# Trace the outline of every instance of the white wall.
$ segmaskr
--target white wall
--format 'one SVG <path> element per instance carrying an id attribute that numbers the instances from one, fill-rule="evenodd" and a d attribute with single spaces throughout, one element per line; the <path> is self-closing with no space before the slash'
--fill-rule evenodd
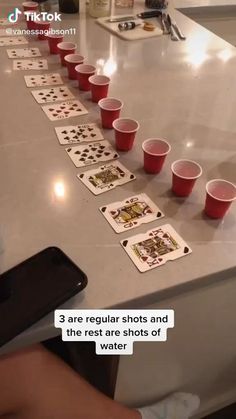
<path id="1" fill-rule="evenodd" d="M 181 390 L 195 392 L 201 397 L 201 413 L 198 417 L 215 410 L 236 400 L 236 278 L 232 278 L 211 286 L 187 293 L 173 299 L 166 300 L 160 304 L 156 304 L 148 308 L 173 308 L 175 312 L 175 328 L 168 331 L 168 342 L 156 343 L 135 343 L 133 356 L 122 356 L 120 361 L 116 391 L 116 399 L 130 406 L 139 406 L 148 402 L 156 400 L 171 392 Z"/>

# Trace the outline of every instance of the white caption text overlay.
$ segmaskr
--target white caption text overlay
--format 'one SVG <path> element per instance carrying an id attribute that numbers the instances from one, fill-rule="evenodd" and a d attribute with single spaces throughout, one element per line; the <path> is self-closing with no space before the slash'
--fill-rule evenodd
<path id="1" fill-rule="evenodd" d="M 174 327 L 174 310 L 55 310 L 55 327 L 62 329 L 62 341 L 94 341 L 96 344 L 96 354 L 107 355 L 129 355 L 133 354 L 133 342 L 138 341 L 167 341 L 167 329 Z"/>

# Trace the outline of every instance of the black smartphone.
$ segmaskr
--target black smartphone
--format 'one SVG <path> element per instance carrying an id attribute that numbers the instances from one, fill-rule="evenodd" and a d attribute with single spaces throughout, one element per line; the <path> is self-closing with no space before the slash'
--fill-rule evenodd
<path id="1" fill-rule="evenodd" d="M 45 249 L 16 266 L 1 275 L 0 276 L 0 346 L 5 344 L 17 335 L 36 322 L 70 298 L 85 288 L 87 284 L 87 277 L 83 271 L 78 267 L 57 247 L 50 247 Z"/>

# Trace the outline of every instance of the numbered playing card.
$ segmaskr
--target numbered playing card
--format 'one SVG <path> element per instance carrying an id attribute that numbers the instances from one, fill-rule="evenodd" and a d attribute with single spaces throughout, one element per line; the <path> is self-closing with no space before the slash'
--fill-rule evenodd
<path id="1" fill-rule="evenodd" d="M 23 36 L 19 37 L 1 37 L 0 40 L 0 47 L 3 46 L 13 46 L 17 45 L 28 44 L 28 40 L 24 37 Z"/>
<path id="2" fill-rule="evenodd" d="M 145 232 L 147 233 L 137 235 L 121 241 L 120 243 L 140 272 L 144 272 L 162 265 L 168 261 L 172 261 L 183 256 L 189 255 L 192 251 L 186 243 L 177 233 L 171 225 L 167 224 Z"/>
<path id="3" fill-rule="evenodd" d="M 102 207 L 100 209 L 101 212 L 112 227 L 116 233 L 121 233 L 130 229 L 136 228 L 142 224 L 154 221 L 163 217 L 164 215 L 163 213 L 156 205 L 147 195 L 143 193 L 126 199 L 126 200 L 120 202 L 116 202 Z"/>
<path id="4" fill-rule="evenodd" d="M 73 99 L 75 97 L 71 91 L 69 90 L 67 86 L 62 86 L 58 87 L 52 87 L 48 89 L 44 89 L 31 91 L 32 94 L 37 102 L 41 104 L 43 103 L 47 103 L 60 101 Z"/>
<path id="5" fill-rule="evenodd" d="M 101 141 L 103 142 L 98 142 L 90 144 L 67 148 L 66 151 L 73 162 L 77 168 L 86 166 L 105 161 L 116 159 L 120 156 L 114 149 L 108 141 Z"/>
<path id="6" fill-rule="evenodd" d="M 22 60 L 14 60 L 13 63 L 13 70 L 39 70 L 48 69 L 48 63 L 46 59 L 26 59 Z"/>
<path id="7" fill-rule="evenodd" d="M 107 165 L 101 166 L 100 167 L 77 175 L 77 176 L 84 184 L 89 189 L 96 195 L 106 192 L 116 187 L 134 180 L 136 179 L 135 175 L 129 171 L 119 162 L 115 162 Z"/>
<path id="8" fill-rule="evenodd" d="M 41 53 L 38 48 L 25 48 L 21 49 L 17 48 L 19 49 L 13 49 L 7 50 L 8 57 L 11 58 L 25 58 L 40 57 L 41 55 Z"/>
<path id="9" fill-rule="evenodd" d="M 85 142 L 92 142 L 99 141 L 104 139 L 104 137 L 102 133 L 95 123 L 91 124 L 87 124 L 71 126 L 57 127 L 55 128 L 58 139 L 61 145 L 62 144 L 73 144 Z"/>
<path id="10" fill-rule="evenodd" d="M 73 100 L 75 101 L 63 102 L 58 104 L 43 106 L 42 108 L 45 113 L 51 121 L 54 121 L 68 118 L 83 115 L 88 113 L 87 109 L 77 100 Z"/>
<path id="11" fill-rule="evenodd" d="M 50 74 L 34 75 L 24 76 L 24 77 L 27 87 L 38 87 L 54 85 L 62 85 L 63 83 L 61 76 L 57 73 L 48 73 Z"/>
<path id="12" fill-rule="evenodd" d="M 9 22 L 8 18 L 0 18 L 0 27 L 3 26 L 7 26 L 15 24 L 10 22 Z"/>

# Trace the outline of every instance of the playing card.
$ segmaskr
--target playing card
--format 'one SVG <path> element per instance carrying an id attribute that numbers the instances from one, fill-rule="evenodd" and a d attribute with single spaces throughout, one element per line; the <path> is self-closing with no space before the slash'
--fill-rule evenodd
<path id="1" fill-rule="evenodd" d="M 73 162 L 77 168 L 86 166 L 94 164 L 100 162 L 116 159 L 120 156 L 114 149 L 108 141 L 107 141 L 98 142 L 90 144 L 67 148 L 66 151 Z"/>
<path id="2" fill-rule="evenodd" d="M 163 217 L 164 215 L 163 213 L 149 197 L 144 193 L 138 195 L 130 197 L 125 200 L 120 202 L 116 202 L 105 206 L 99 207 L 101 212 L 112 227 L 116 233 L 121 233 L 130 229 L 136 228 L 142 224 L 154 221 Z"/>
<path id="3" fill-rule="evenodd" d="M 8 57 L 11 58 L 25 58 L 40 57 L 41 55 L 41 53 L 38 48 L 25 48 L 21 49 L 13 49 L 7 50 Z"/>
<path id="4" fill-rule="evenodd" d="M 0 26 L 10 26 L 16 24 L 8 21 L 10 20 L 7 18 L 0 18 Z"/>
<path id="5" fill-rule="evenodd" d="M 68 118 L 83 115 L 88 113 L 88 112 L 84 106 L 78 100 L 74 100 L 72 101 L 64 102 L 57 104 L 52 105 L 42 106 L 42 108 L 45 113 L 51 121 L 54 121 Z"/>
<path id="6" fill-rule="evenodd" d="M 62 144 L 73 144 L 85 142 L 91 142 L 100 141 L 104 139 L 104 137 L 102 133 L 95 123 L 91 123 L 93 124 L 87 124 L 71 126 L 57 127 L 55 128 L 58 139 L 61 145 Z"/>
<path id="7" fill-rule="evenodd" d="M 58 87 L 52 87 L 48 89 L 44 89 L 31 91 L 32 94 L 37 102 L 41 104 L 44 103 L 56 102 L 60 101 L 73 99 L 75 97 L 71 91 L 69 90 L 67 86 L 62 86 Z"/>
<path id="8" fill-rule="evenodd" d="M 25 59 L 21 60 L 14 60 L 13 63 L 13 70 L 39 70 L 48 69 L 48 63 L 46 59 Z"/>
<path id="9" fill-rule="evenodd" d="M 63 84 L 62 78 L 61 78 L 60 74 L 56 73 L 47 73 L 49 74 L 34 75 L 24 76 L 24 77 L 27 87 L 39 87 L 53 85 L 59 85 Z"/>
<path id="10" fill-rule="evenodd" d="M 136 179 L 135 175 L 129 171 L 119 162 L 115 162 L 107 165 L 101 166 L 97 168 L 77 175 L 77 176 L 82 182 L 86 186 L 96 195 L 106 192 L 116 187 L 129 182 Z"/>
<path id="11" fill-rule="evenodd" d="M 121 241 L 120 243 L 140 272 L 144 272 L 162 265 L 168 261 L 172 261 L 183 256 L 189 255 L 192 251 L 186 243 L 178 234 L 171 225 L 167 224 L 145 232 L 147 233 L 137 235 Z"/>
<path id="12" fill-rule="evenodd" d="M 0 47 L 3 46 L 13 46 L 23 44 L 28 44 L 28 40 L 25 37 L 21 36 L 19 37 L 1 37 L 0 40 Z"/>

